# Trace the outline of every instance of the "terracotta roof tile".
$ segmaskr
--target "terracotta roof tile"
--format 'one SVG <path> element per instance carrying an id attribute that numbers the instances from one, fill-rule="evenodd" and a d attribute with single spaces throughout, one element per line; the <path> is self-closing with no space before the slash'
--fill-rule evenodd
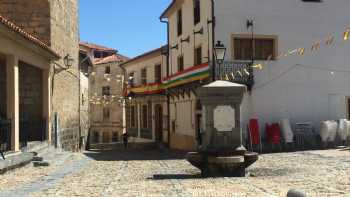
<path id="1" fill-rule="evenodd" d="M 91 43 L 85 42 L 80 42 L 79 44 L 82 46 L 84 46 L 88 48 L 97 50 L 102 51 L 108 51 L 117 52 L 117 50 L 112 48 L 110 48 L 103 46 Z"/>
<path id="2" fill-rule="evenodd" d="M 96 65 L 100 64 L 104 64 L 114 62 L 123 62 L 129 59 L 129 58 L 126 57 L 118 54 L 116 54 L 103 58 L 97 58 L 94 60 L 94 64 Z"/>
<path id="3" fill-rule="evenodd" d="M 9 29 L 19 34 L 23 37 L 31 42 L 36 45 L 44 49 L 52 54 L 58 58 L 60 57 L 60 55 L 56 53 L 52 48 L 45 43 L 33 35 L 27 32 L 9 20 L 4 17 L 0 15 L 0 23 L 7 27 Z"/>

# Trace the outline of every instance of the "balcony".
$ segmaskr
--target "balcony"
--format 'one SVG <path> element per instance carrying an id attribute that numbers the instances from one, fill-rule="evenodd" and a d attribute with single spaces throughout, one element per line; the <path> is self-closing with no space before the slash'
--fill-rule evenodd
<path id="1" fill-rule="evenodd" d="M 216 75 L 216 79 L 227 80 L 236 83 L 243 84 L 247 86 L 250 91 L 253 85 L 254 85 L 254 81 L 253 68 L 251 67 L 252 63 L 250 62 L 238 62 L 226 61 L 221 64 L 216 64 L 215 75 Z"/>

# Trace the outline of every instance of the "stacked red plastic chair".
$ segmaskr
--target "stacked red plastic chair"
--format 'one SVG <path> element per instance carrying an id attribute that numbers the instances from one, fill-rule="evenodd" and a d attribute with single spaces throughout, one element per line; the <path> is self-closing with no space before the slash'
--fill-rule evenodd
<path id="1" fill-rule="evenodd" d="M 272 133 L 271 139 L 271 143 L 276 144 L 280 144 L 281 142 L 281 138 L 282 138 L 281 134 L 281 130 L 279 124 L 277 123 L 273 123 L 271 126 L 271 135 Z"/>
<path id="2" fill-rule="evenodd" d="M 260 134 L 259 127 L 258 119 L 251 119 L 249 122 L 248 129 L 249 133 L 249 137 L 251 145 L 252 150 L 253 149 L 252 146 L 255 145 L 260 145 L 260 152 L 262 148 L 261 145 L 261 138 Z"/>

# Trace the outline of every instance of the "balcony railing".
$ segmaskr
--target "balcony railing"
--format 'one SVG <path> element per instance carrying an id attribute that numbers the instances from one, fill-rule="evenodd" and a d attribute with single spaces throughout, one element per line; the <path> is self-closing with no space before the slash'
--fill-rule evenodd
<path id="1" fill-rule="evenodd" d="M 224 62 L 220 64 L 218 64 L 217 62 L 215 71 L 216 79 L 220 79 L 227 80 L 232 82 L 247 85 L 249 89 L 253 86 L 254 82 L 254 78 L 252 66 L 251 62 L 238 62 L 226 61 Z"/>
<path id="2" fill-rule="evenodd" d="M 0 120 L 0 151 L 3 152 L 10 151 L 11 149 L 11 121 L 9 120 Z"/>

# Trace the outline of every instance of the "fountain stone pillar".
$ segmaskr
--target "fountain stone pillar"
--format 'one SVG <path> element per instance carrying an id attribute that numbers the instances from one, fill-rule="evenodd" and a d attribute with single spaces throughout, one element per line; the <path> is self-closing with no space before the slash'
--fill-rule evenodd
<path id="1" fill-rule="evenodd" d="M 202 104 L 202 116 L 201 131 L 200 135 L 202 143 L 198 148 L 198 152 L 191 152 L 187 154 L 186 159 L 193 165 L 200 169 L 203 176 L 245 176 L 245 169 L 259 159 L 257 153 L 247 152 L 243 145 L 241 122 L 241 105 L 244 93 L 248 90 L 245 85 L 238 84 L 225 81 L 216 81 L 202 87 L 198 88 L 196 92 L 198 97 Z"/>

